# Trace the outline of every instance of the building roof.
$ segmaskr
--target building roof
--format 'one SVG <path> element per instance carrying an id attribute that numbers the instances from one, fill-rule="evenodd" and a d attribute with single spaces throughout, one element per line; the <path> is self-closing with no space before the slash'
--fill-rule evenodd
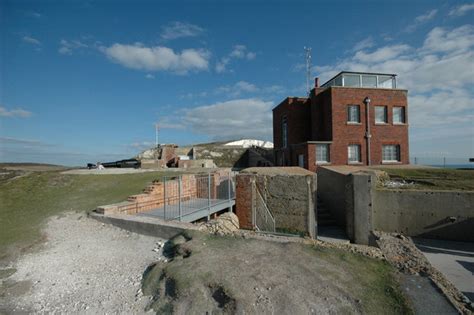
<path id="1" fill-rule="evenodd" d="M 324 83 L 320 85 L 323 86 L 329 82 L 342 74 L 354 74 L 371 75 L 378 75 L 393 76 L 397 76 L 397 74 L 383 73 L 362 72 L 345 71 L 341 71 L 330 79 Z"/>

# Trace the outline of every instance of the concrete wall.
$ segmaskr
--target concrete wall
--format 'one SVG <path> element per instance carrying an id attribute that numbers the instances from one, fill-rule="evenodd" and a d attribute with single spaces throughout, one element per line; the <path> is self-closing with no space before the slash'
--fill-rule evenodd
<path id="1" fill-rule="evenodd" d="M 303 233 L 315 237 L 315 218 L 316 206 L 315 202 L 316 194 L 316 175 L 303 169 L 295 167 L 285 168 L 252 168 L 244 170 L 241 174 L 237 175 L 236 200 L 236 213 L 239 218 L 241 228 L 253 229 L 252 220 L 252 202 L 254 191 L 252 188 L 252 180 L 254 180 L 274 217 L 277 231 L 296 233 Z"/>
<path id="2" fill-rule="evenodd" d="M 448 240 L 469 241 L 474 241 L 474 192 L 438 191 L 389 190 L 373 190 L 373 228 L 377 230 L 381 230 L 389 232 L 399 232 L 411 236 L 418 236 L 430 238 L 436 238 Z"/>
<path id="3" fill-rule="evenodd" d="M 354 242 L 360 244 L 369 244 L 371 240 L 371 231 L 378 230 L 389 232 L 399 232 L 409 236 L 415 236 L 460 241 L 474 241 L 474 192 L 448 191 L 394 190 L 382 189 L 377 189 L 377 177 L 374 173 L 342 171 L 321 166 L 318 170 L 318 194 L 339 225 L 345 227 L 348 237 Z"/>

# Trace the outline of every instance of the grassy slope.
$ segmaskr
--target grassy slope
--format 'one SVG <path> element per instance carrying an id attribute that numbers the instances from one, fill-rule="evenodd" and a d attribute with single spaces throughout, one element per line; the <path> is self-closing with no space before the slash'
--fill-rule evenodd
<path id="1" fill-rule="evenodd" d="M 423 189 L 446 190 L 474 190 L 474 171 L 468 170 L 442 169 L 428 168 L 412 169 L 380 168 L 389 174 L 391 178 L 397 178 L 409 181 L 413 180 L 417 183 L 412 187 L 407 188 Z"/>
<path id="2" fill-rule="evenodd" d="M 5 253 L 7 249 L 30 246 L 41 238 L 40 229 L 41 225 L 49 216 L 58 214 L 65 210 L 84 211 L 93 210 L 99 205 L 107 204 L 122 201 L 129 195 L 141 192 L 146 185 L 161 175 L 154 172 L 134 174 L 114 175 L 64 175 L 56 171 L 48 172 L 34 172 L 22 177 L 0 181 L 0 242 L 0 252 Z"/>

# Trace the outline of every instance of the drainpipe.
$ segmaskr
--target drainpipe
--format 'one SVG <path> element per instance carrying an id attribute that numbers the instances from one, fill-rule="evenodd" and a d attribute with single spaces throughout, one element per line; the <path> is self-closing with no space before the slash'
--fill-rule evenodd
<path id="1" fill-rule="evenodd" d="M 367 145 L 367 165 L 370 166 L 371 164 L 371 156 L 370 141 L 371 137 L 370 130 L 370 114 L 369 116 L 370 110 L 370 103 L 371 101 L 369 97 L 364 98 L 364 102 L 366 106 L 366 134 L 365 134 Z"/>

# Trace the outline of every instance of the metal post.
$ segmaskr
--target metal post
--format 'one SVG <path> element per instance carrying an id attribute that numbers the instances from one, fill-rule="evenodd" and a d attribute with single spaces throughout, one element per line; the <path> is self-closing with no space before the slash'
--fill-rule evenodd
<path id="1" fill-rule="evenodd" d="M 181 219 L 182 214 L 181 199 L 182 181 L 182 177 L 183 176 L 179 175 L 178 180 L 178 209 L 179 221 L 181 221 L 182 217 Z"/>
<path id="2" fill-rule="evenodd" d="M 207 219 L 209 222 L 210 218 L 211 204 L 211 175 L 212 174 L 208 173 L 208 214 Z"/>
<path id="3" fill-rule="evenodd" d="M 231 202 L 231 183 L 232 185 L 231 176 L 231 172 L 229 172 L 228 179 L 228 198 L 229 206 L 228 211 L 231 212 L 232 212 L 232 208 L 230 204 Z"/>
<path id="4" fill-rule="evenodd" d="M 167 206 L 166 189 L 166 175 L 163 179 L 163 190 L 164 206 L 164 218 L 166 221 L 166 210 Z"/>

